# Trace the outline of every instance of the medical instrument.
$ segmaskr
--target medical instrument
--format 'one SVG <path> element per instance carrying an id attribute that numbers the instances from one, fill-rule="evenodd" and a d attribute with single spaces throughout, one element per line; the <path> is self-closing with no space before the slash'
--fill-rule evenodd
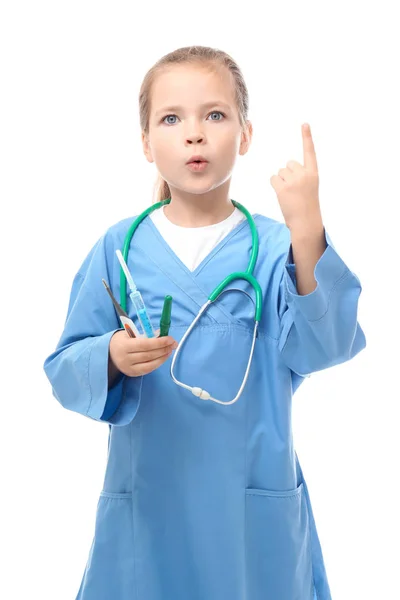
<path id="1" fill-rule="evenodd" d="M 164 301 L 163 309 L 160 321 L 160 332 L 159 337 L 169 336 L 168 335 L 171 322 L 171 318 L 172 296 L 166 295 Z"/>
<path id="2" fill-rule="evenodd" d="M 126 312 L 122 309 L 116 300 L 111 290 L 108 285 L 104 279 L 101 279 L 113 303 L 117 313 L 121 321 L 123 327 L 128 334 L 131 338 L 140 337 L 141 336 L 137 328 Z"/>
<path id="3" fill-rule="evenodd" d="M 246 384 L 254 352 L 255 342 L 262 313 L 262 290 L 253 273 L 257 261 L 259 246 L 258 232 L 253 217 L 245 207 L 232 199 L 231 203 L 246 216 L 250 229 L 252 240 L 251 253 L 246 271 L 233 273 L 227 276 L 215 289 L 209 296 L 207 301 L 200 309 L 198 314 L 182 338 L 176 350 L 171 363 L 170 372 L 173 381 L 179 386 L 190 391 L 197 397 L 204 400 L 211 400 L 219 404 L 228 405 L 235 403 L 241 395 Z M 256 298 L 253 337 L 248 361 L 243 380 L 238 392 L 233 400 L 226 402 L 218 400 L 211 396 L 209 392 L 199 387 L 193 387 L 177 380 L 174 374 L 175 363 L 184 343 L 198 321 L 210 304 L 214 302 L 231 282 L 239 279 L 247 281 L 253 287 Z M 125 238 L 123 250 L 123 259 L 127 260 L 131 240 L 139 224 L 152 212 L 170 203 L 172 198 L 168 198 L 151 206 L 140 214 L 134 221 L 128 230 Z M 125 270 L 122 269 L 120 275 L 121 305 L 126 310 L 127 295 Z"/>
<path id="4" fill-rule="evenodd" d="M 151 338 L 156 337 L 150 320 L 141 294 L 137 288 L 128 269 L 126 262 L 119 249 L 117 249 L 116 253 L 122 268 L 128 281 L 128 284 L 131 291 L 129 295 L 131 299 L 144 333 L 147 338 Z"/>

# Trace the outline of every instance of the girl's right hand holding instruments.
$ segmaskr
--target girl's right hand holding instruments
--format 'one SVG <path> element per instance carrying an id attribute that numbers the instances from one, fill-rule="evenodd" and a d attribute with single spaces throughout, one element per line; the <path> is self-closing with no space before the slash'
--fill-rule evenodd
<path id="1" fill-rule="evenodd" d="M 111 338 L 109 348 L 109 388 L 118 376 L 120 372 L 131 377 L 138 377 L 149 373 L 160 367 L 169 357 L 179 344 L 170 336 L 149 338 L 144 337 L 138 338 L 131 338 L 124 329 L 116 332 Z"/>

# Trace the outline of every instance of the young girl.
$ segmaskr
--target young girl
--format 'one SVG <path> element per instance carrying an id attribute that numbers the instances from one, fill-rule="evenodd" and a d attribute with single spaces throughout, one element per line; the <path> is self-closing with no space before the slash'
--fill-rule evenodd
<path id="1" fill-rule="evenodd" d="M 237 64 L 225 52 L 203 47 L 187 47 L 164 56 L 146 75 L 140 93 L 140 116 L 144 154 L 156 166 L 162 179 L 154 209 L 138 225 L 130 241 L 124 242 L 134 220 L 131 216 L 111 226 L 91 249 L 74 278 L 64 331 L 56 348 L 43 364 L 55 397 L 66 408 L 109 425 L 109 451 L 103 489 L 100 494 L 93 542 L 77 600 L 329 600 L 331 595 L 306 483 L 293 445 L 291 419 L 292 395 L 307 376 L 351 359 L 367 345 L 356 316 L 361 284 L 335 251 L 323 226 L 318 197 L 318 170 L 309 127 L 303 129 L 304 165 L 293 161 L 271 178 L 286 223 L 250 213 L 228 195 L 236 156 L 247 153 L 252 135 L 246 86 Z M 136 326 L 140 325 L 115 251 L 128 245 L 127 264 L 156 330 L 160 321 L 165 295 L 173 296 L 171 336 L 131 338 L 122 327 L 101 279 L 105 280 Z M 242 278 L 228 280 L 223 291 L 218 285 L 235 272 L 242 272 Z"/>

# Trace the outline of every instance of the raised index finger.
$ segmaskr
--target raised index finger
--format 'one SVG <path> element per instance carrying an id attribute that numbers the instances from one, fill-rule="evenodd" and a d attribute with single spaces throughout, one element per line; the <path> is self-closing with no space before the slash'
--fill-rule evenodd
<path id="1" fill-rule="evenodd" d="M 302 127 L 303 146 L 304 162 L 304 167 L 310 171 L 317 172 L 318 170 L 316 155 L 313 141 L 311 133 L 310 125 L 306 123 Z"/>

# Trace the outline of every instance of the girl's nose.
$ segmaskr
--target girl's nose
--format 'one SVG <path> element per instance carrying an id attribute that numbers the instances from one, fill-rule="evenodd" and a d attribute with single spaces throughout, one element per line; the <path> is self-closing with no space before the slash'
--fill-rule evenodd
<path id="1" fill-rule="evenodd" d="M 194 135 L 193 136 L 189 136 L 187 139 L 187 142 L 192 143 L 201 143 L 203 141 L 203 137 Z"/>

